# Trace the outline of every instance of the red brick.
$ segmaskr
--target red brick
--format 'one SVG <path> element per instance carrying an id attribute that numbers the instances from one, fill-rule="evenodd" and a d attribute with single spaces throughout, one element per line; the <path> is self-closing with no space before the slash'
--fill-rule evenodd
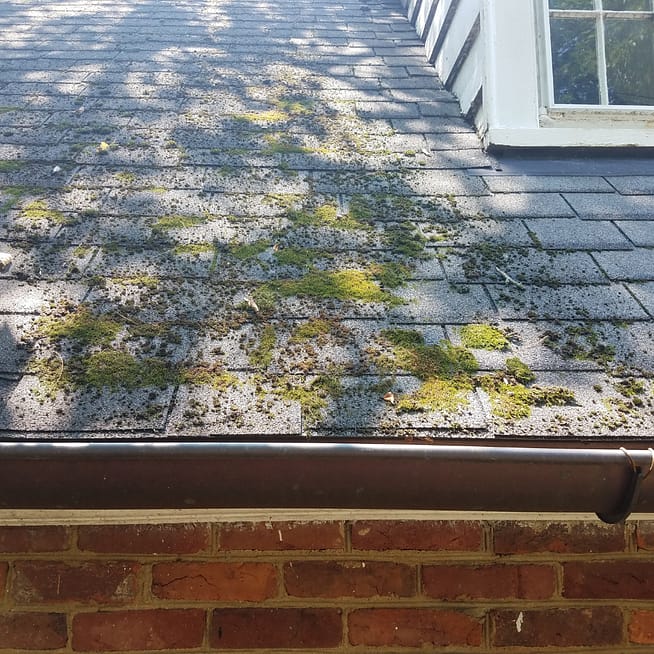
<path id="1" fill-rule="evenodd" d="M 274 551 L 285 550 L 342 550 L 344 546 L 343 526 L 337 522 L 274 522 L 272 523 L 241 523 L 222 525 L 220 533 L 220 545 L 223 550 L 252 550 L 263 551 L 270 550 Z"/>
<path id="2" fill-rule="evenodd" d="M 483 536 L 481 524 L 476 522 L 452 521 L 362 521 L 353 523 L 352 532 L 352 548 L 364 550 L 432 550 L 455 551 L 477 551 L 481 548 Z"/>
<path id="3" fill-rule="evenodd" d="M 654 599 L 654 562 L 634 561 L 624 561 L 594 562 L 571 562 L 564 564 L 564 598 L 581 598 L 640 599 Z"/>
<path id="4" fill-rule="evenodd" d="M 162 650 L 198 647 L 202 644 L 206 618 L 204 610 L 188 609 L 171 610 L 156 609 L 128 611 L 89 613 L 77 614 L 73 620 L 73 651 L 97 652 L 141 650 Z"/>
<path id="5" fill-rule="evenodd" d="M 15 572 L 12 588 L 12 595 L 17 603 L 65 602 L 67 601 L 109 603 L 123 603 L 134 599 L 138 591 L 138 581 L 137 577 L 140 566 L 134 563 L 106 562 L 88 562 L 77 565 L 58 562 L 16 562 L 14 566 Z"/>
<path id="6" fill-rule="evenodd" d="M 643 550 L 654 551 L 654 522 L 638 522 L 636 530 L 636 540 L 638 549 Z"/>
<path id="7" fill-rule="evenodd" d="M 0 527 L 0 553 L 17 552 L 21 553 L 32 552 L 54 552 L 67 550 L 69 546 L 69 531 L 63 526 L 17 527 L 6 526 L 8 527 Z"/>
<path id="8" fill-rule="evenodd" d="M 552 566 L 542 565 L 500 565 L 478 566 L 454 565 L 432 565 L 423 567 L 423 590 L 426 595 L 433 598 L 445 600 L 490 599 L 528 599 L 535 600 L 551 598 L 555 590 L 555 571 Z"/>
<path id="9" fill-rule="evenodd" d="M 78 547 L 82 550 L 104 553 L 157 554 L 191 554 L 209 550 L 211 546 L 211 526 L 204 524 L 165 524 L 163 525 L 115 525 L 79 527 L 78 538 Z"/>
<path id="10" fill-rule="evenodd" d="M 359 597 L 390 596 L 405 597 L 414 595 L 416 591 L 416 573 L 413 567 L 401 564 L 382 562 L 321 562 L 306 561 L 288 563 L 284 568 L 284 573 L 286 590 L 289 595 L 299 597 Z"/>
<path id="11" fill-rule="evenodd" d="M 154 566 L 152 588 L 154 596 L 164 599 L 218 601 L 260 601 L 271 598 L 277 595 L 278 586 L 276 570 L 273 565 L 266 563 L 219 563 L 167 563 Z"/>
<path id="12" fill-rule="evenodd" d="M 25 650 L 51 650 L 65 647 L 67 643 L 67 628 L 65 615 L 50 613 L 17 613 L 0 614 L 0 649 Z"/>
<path id="13" fill-rule="evenodd" d="M 600 607 L 589 609 L 561 609 L 518 611 L 496 611 L 492 613 L 492 644 L 497 647 L 521 646 L 534 647 L 612 646 L 622 643 L 622 616 L 619 609 L 611 607 Z"/>
<path id="14" fill-rule="evenodd" d="M 219 609 L 214 611 L 210 632 L 210 646 L 219 649 L 249 649 L 298 648 L 326 648 L 339 646 L 342 641 L 342 619 L 340 610 L 329 608 L 278 608 L 272 609 L 255 608 L 251 609 Z"/>
<path id="15" fill-rule="evenodd" d="M 632 612 L 629 623 L 629 638 L 630 642 L 638 644 L 654 644 L 654 611 L 641 610 Z"/>
<path id="16" fill-rule="evenodd" d="M 607 525 L 596 523 L 575 522 L 571 523 L 555 523 L 537 522 L 531 523 L 499 522 L 494 525 L 494 551 L 499 554 L 526 553 L 538 552 L 569 553 L 623 552 L 626 545 L 623 525 Z"/>
<path id="17" fill-rule="evenodd" d="M 467 646 L 480 647 L 482 640 L 482 625 L 480 621 L 464 613 L 448 610 L 426 609 L 408 609 L 385 608 L 354 610 L 349 617 L 349 637 L 351 645 L 411 647 L 438 646 Z"/>
<path id="18" fill-rule="evenodd" d="M 8 563 L 0 563 L 0 597 L 4 597 L 5 588 L 7 579 L 8 567 Z"/>

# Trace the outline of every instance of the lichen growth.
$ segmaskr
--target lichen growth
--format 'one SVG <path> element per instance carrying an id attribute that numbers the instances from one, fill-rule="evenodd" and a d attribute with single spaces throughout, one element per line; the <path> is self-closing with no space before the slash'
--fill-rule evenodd
<path id="1" fill-rule="evenodd" d="M 496 327 L 484 324 L 469 324 L 462 327 L 460 331 L 461 339 L 462 344 L 466 347 L 474 349 L 480 349 L 493 351 L 498 350 L 506 350 L 509 346 L 509 341 L 504 332 Z"/>

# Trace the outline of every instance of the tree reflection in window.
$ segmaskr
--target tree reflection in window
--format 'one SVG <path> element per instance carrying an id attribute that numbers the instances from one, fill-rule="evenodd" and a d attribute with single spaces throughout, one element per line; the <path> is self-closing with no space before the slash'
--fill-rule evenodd
<path id="1" fill-rule="evenodd" d="M 626 105 L 654 105 L 654 0 L 549 0 L 553 90 L 555 104 Z"/>

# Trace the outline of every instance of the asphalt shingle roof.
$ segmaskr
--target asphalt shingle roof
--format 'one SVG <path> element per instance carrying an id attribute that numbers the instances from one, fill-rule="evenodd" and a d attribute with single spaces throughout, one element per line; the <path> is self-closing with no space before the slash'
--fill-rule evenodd
<path id="1" fill-rule="evenodd" d="M 396 1 L 337 0 L 59 1 L 4 0 L 0 10 L 0 438 L 408 438 L 457 437 L 642 438 L 651 430 L 654 357 L 654 175 L 601 174 L 596 163 L 548 173 L 509 174 L 480 148 L 477 137 L 424 58 L 422 47 Z"/>

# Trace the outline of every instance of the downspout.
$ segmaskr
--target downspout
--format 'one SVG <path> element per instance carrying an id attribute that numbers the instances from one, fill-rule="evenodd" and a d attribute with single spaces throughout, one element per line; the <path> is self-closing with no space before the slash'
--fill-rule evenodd
<path id="1" fill-rule="evenodd" d="M 654 476 L 645 481 L 654 464 L 653 449 L 569 449 L 545 447 L 521 447 L 339 443 L 241 443 L 28 442 L 12 443 L 0 443 L 0 508 L 29 509 L 324 508 L 539 512 L 593 512 L 609 523 L 623 520 L 632 512 L 654 512 Z"/>

